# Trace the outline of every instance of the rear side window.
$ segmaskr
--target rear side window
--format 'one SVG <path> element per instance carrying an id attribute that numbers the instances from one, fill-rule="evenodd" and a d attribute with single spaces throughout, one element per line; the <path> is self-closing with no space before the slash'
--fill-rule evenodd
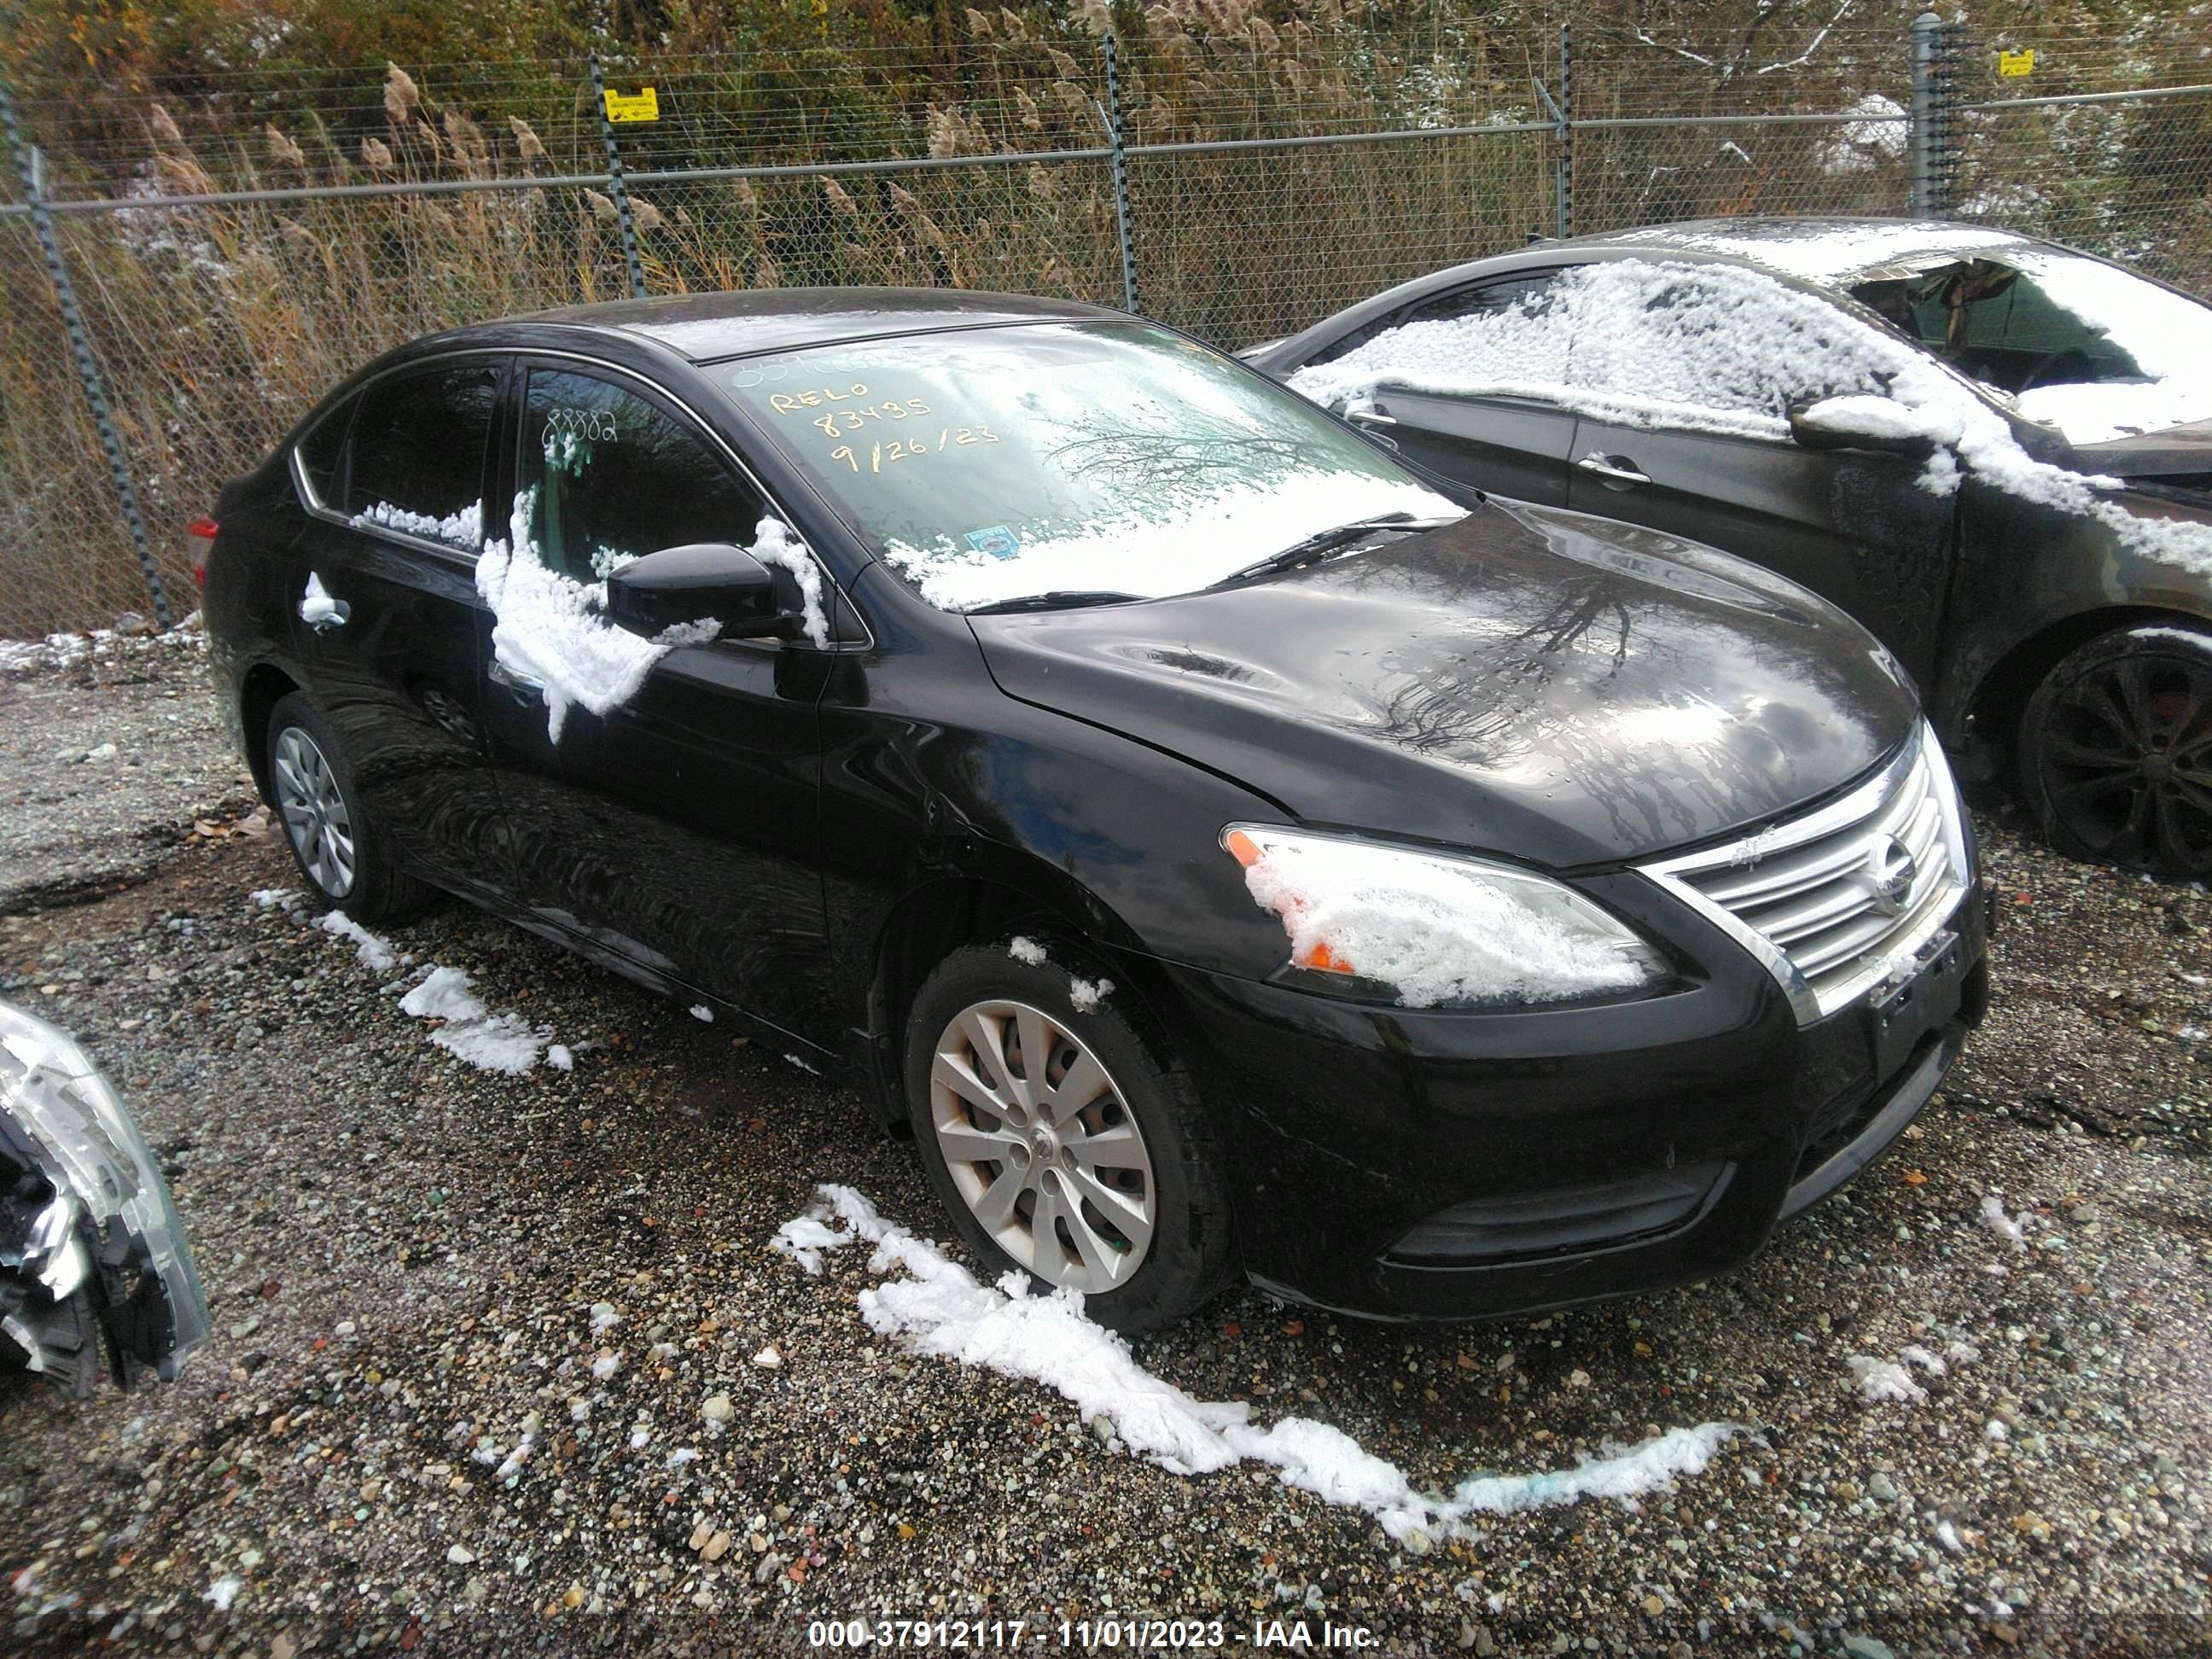
<path id="1" fill-rule="evenodd" d="M 313 505 L 334 507 L 340 498 L 341 471 L 346 441 L 357 400 L 349 398 L 326 414 L 296 446 L 301 464 L 313 497 Z"/>
<path id="2" fill-rule="evenodd" d="M 497 401 L 498 374 L 489 363 L 470 362 L 398 374 L 379 381 L 361 394 L 359 412 L 353 424 L 343 510 L 358 524 L 380 526 L 471 550 L 481 544 L 483 474 Z"/>
<path id="3" fill-rule="evenodd" d="M 1472 317 L 1499 315 L 1510 310 L 1518 301 L 1544 295 L 1559 276 L 1557 270 L 1544 270 L 1489 281 L 1448 291 L 1414 306 L 1370 322 L 1340 338 L 1308 360 L 1308 367 L 1334 362 L 1389 331 L 1413 323 L 1449 321 Z M 1565 330 L 1559 334 L 1559 349 L 1564 367 Z"/>

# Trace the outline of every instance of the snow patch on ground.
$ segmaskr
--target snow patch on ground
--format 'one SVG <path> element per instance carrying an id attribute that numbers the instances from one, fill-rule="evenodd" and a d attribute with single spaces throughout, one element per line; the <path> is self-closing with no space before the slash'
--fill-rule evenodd
<path id="1" fill-rule="evenodd" d="M 704 1004 L 697 1004 L 690 1006 L 688 1012 L 694 1018 L 704 1023 L 712 1024 L 714 1020 L 714 1013 L 711 1007 Z"/>
<path id="2" fill-rule="evenodd" d="M 249 896 L 251 902 L 263 911 L 281 908 L 289 912 L 297 907 L 304 899 L 302 890 L 289 888 L 254 890 Z"/>
<path id="3" fill-rule="evenodd" d="M 1403 1471 L 1328 1425 L 1293 1416 L 1262 1429 L 1250 1422 L 1249 1403 L 1199 1401 L 1136 1363 L 1126 1341 L 1085 1317 L 1081 1297 L 1069 1291 L 1033 1296 L 1024 1274 L 1010 1271 L 995 1287 L 982 1285 L 932 1244 L 881 1217 L 866 1198 L 848 1187 L 824 1185 L 806 1212 L 777 1234 L 777 1247 L 805 1266 L 805 1255 L 863 1242 L 874 1247 L 867 1267 L 880 1280 L 856 1297 L 865 1322 L 912 1352 L 950 1358 L 1036 1382 L 1059 1392 L 1087 1416 L 1104 1415 L 1127 1449 L 1177 1474 L 1205 1474 L 1250 1461 L 1274 1468 L 1285 1483 L 1370 1513 L 1395 1540 L 1450 1538 L 1469 1533 L 1468 1518 L 1606 1497 L 1626 1500 L 1705 1468 L 1737 1427 L 1722 1422 L 1674 1430 L 1641 1443 L 1581 1458 L 1575 1468 L 1526 1475 L 1472 1478 L 1446 1494 L 1416 1490 Z"/>
<path id="4" fill-rule="evenodd" d="M 430 1041 L 479 1069 L 514 1076 L 524 1075 L 538 1064 L 550 1036 L 548 1029 L 531 1027 L 512 1012 L 492 1012 L 471 990 L 471 976 L 461 969 L 439 965 L 400 999 L 401 1011 L 415 1018 L 443 1019 L 445 1024 L 432 1032 Z"/>
<path id="5" fill-rule="evenodd" d="M 1872 1356 L 1855 1354 L 1847 1357 L 1845 1363 L 1867 1400 L 1870 1401 L 1894 1401 L 1911 1404 L 1925 1403 L 1927 1394 L 1901 1364 Z"/>
<path id="6" fill-rule="evenodd" d="M 314 925 L 323 931 L 355 942 L 361 963 L 378 973 L 388 972 L 398 965 L 398 957 L 387 940 L 352 921 L 343 910 L 332 910 L 320 916 Z"/>
<path id="7" fill-rule="evenodd" d="M 1985 1224 L 2011 1244 L 2016 1251 L 2023 1251 L 2027 1249 L 2023 1212 L 2020 1220 L 2008 1215 L 2002 1200 L 1997 1195 L 1984 1196 L 1980 1207 L 1980 1215 Z"/>
<path id="8" fill-rule="evenodd" d="M 238 1595 L 245 1587 L 245 1580 L 235 1575 L 225 1575 L 214 1581 L 202 1598 L 211 1603 L 219 1612 L 230 1611 Z"/>
<path id="9" fill-rule="evenodd" d="M 0 640 L 0 673 L 16 675 L 45 670 L 63 671 L 172 649 L 199 650 L 204 643 L 200 613 L 195 611 L 165 633 L 155 631 L 152 624 L 134 612 L 118 618 L 116 628 L 79 632 L 53 632 L 34 640 Z"/>

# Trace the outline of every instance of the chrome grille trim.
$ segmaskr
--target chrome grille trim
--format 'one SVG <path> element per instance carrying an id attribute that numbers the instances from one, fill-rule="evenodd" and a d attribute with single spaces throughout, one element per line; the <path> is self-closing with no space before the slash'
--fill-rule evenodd
<path id="1" fill-rule="evenodd" d="M 1801 1024 L 1832 1014 L 1885 981 L 1943 925 L 1967 890 L 1969 863 L 1964 817 L 1954 782 L 1932 730 L 1925 723 L 1881 775 L 1821 809 L 1736 842 L 1642 865 L 1642 872 L 1728 933 L 1765 964 L 1786 992 Z M 1898 847 L 1910 856 L 1913 878 L 1893 912 L 1877 890 L 1880 871 L 1895 866 Z"/>

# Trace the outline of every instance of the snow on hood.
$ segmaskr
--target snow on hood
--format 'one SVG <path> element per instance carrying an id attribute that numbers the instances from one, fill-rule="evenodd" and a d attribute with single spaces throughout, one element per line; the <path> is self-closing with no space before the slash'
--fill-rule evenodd
<path id="1" fill-rule="evenodd" d="M 813 1275 L 823 1272 L 823 1255 L 859 1242 L 874 1246 L 868 1269 L 879 1281 L 858 1293 L 860 1313 L 872 1329 L 914 1352 L 1036 1382 L 1060 1393 L 1088 1417 L 1107 1419 L 1121 1445 L 1172 1472 L 1187 1475 L 1217 1472 L 1249 1461 L 1275 1468 L 1285 1484 L 1370 1514 L 1393 1539 L 1437 1540 L 1472 1534 L 1472 1516 L 1510 1513 L 1598 1497 L 1626 1500 L 1705 1468 L 1737 1426 L 1717 1422 L 1672 1430 L 1631 1447 L 1610 1447 L 1568 1470 L 1465 1480 L 1449 1494 L 1418 1490 L 1401 1468 L 1364 1449 L 1340 1429 L 1309 1418 L 1286 1417 L 1263 1429 L 1251 1423 L 1249 1403 L 1200 1401 L 1139 1365 L 1126 1341 L 1088 1319 L 1075 1292 L 1033 1295 L 1018 1270 L 986 1286 L 932 1244 L 882 1217 L 865 1196 L 848 1186 L 824 1185 L 805 1212 L 780 1229 L 772 1246 Z"/>
<path id="2" fill-rule="evenodd" d="M 2112 496 L 2120 480 L 2077 472 L 2029 456 L 2008 422 L 1972 383 L 1910 343 L 1765 272 L 1736 266 L 1635 259 L 1571 267 L 1544 293 L 1524 296 L 1503 312 L 1411 323 L 1380 334 L 1340 358 L 1298 371 L 1291 387 L 1340 411 L 1370 405 L 1379 391 L 1390 386 L 1447 395 L 1538 395 L 1595 419 L 1644 429 L 1658 427 L 1785 441 L 1791 404 L 1808 394 L 1893 399 L 1918 430 L 1948 434 L 1922 471 L 1921 486 L 1941 495 L 1958 489 L 1962 462 L 1983 482 L 2028 501 L 2101 522 L 2136 553 L 2212 575 L 2212 527 L 2135 516 Z M 1769 246 L 1746 239 L 1742 252 Z M 1873 227 L 1869 233 L 1917 227 Z"/>

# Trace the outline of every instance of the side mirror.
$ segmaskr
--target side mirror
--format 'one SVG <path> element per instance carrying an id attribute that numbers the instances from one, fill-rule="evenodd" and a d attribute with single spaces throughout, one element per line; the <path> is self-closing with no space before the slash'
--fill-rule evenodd
<path id="1" fill-rule="evenodd" d="M 641 635 L 654 635 L 671 626 L 707 619 L 721 623 L 723 638 L 762 637 L 777 633 L 784 622 L 771 570 L 744 549 L 725 544 L 696 544 L 660 550 L 621 568 L 608 578 L 608 616 L 616 624 Z"/>
<path id="2" fill-rule="evenodd" d="M 1887 453 L 1914 460 L 1925 460 L 1960 436 L 1954 422 L 1948 428 L 1942 417 L 1911 408 L 1892 398 L 1871 394 L 1838 396 L 1791 407 L 1789 430 L 1797 446 L 1813 451 L 1860 450 Z"/>

